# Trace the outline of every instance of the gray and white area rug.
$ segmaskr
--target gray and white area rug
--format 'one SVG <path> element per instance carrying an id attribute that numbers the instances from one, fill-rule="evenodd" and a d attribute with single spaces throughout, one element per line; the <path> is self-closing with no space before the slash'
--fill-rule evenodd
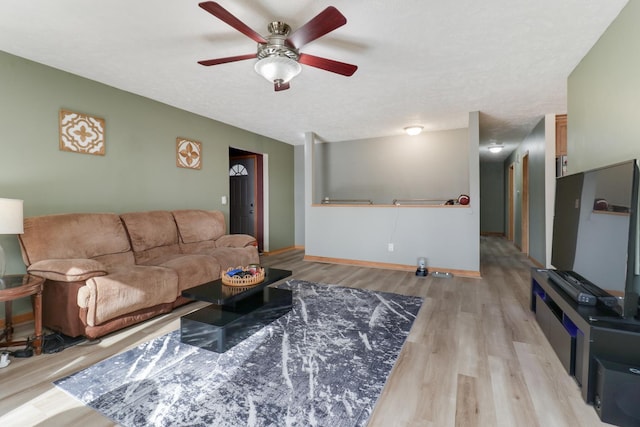
<path id="1" fill-rule="evenodd" d="M 55 382 L 58 387 L 123 426 L 365 426 L 422 304 L 422 298 L 292 280 L 277 287 L 293 290 L 293 309 L 222 355 L 181 343 L 178 330 L 165 335 Z"/>

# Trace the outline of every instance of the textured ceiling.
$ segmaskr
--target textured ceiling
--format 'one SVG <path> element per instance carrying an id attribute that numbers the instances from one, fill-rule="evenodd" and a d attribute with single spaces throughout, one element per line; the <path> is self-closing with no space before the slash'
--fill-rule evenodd
<path id="1" fill-rule="evenodd" d="M 303 47 L 300 51 L 358 65 L 359 69 L 351 78 L 304 66 L 302 73 L 292 81 L 290 90 L 275 93 L 272 85 L 254 72 L 252 60 L 207 67 L 196 64 L 198 60 L 254 53 L 257 44 L 200 8 L 197 1 L 112 0 L 99 2 L 82 0 L 2 0 L 0 18 L 0 50 L 48 65 L 294 145 L 304 143 L 304 132 L 314 131 L 324 141 L 343 141 L 400 134 L 406 125 L 421 124 L 429 131 L 467 127 L 469 111 L 481 111 L 481 158 L 488 158 L 486 147 L 493 139 L 513 150 L 545 113 L 566 113 L 566 82 L 568 76 L 628 1 L 624 0 L 458 0 L 454 1 L 428 0 L 381 1 L 377 0 L 232 0 L 219 0 L 221 5 L 260 34 L 266 35 L 266 25 L 274 19 L 285 21 L 295 30 L 329 5 L 337 7 L 347 18 L 348 24 Z"/>

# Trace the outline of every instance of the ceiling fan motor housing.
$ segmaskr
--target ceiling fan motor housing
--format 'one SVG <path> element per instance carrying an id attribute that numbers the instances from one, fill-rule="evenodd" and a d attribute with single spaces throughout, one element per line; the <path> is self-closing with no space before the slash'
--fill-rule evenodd
<path id="1" fill-rule="evenodd" d="M 297 49 L 293 48 L 286 43 L 286 39 L 291 30 L 289 25 L 280 21 L 274 21 L 268 25 L 269 36 L 265 37 L 268 43 L 258 43 L 258 49 L 257 56 L 259 60 L 267 57 L 278 56 L 289 58 L 295 61 L 299 60 L 299 54 Z"/>

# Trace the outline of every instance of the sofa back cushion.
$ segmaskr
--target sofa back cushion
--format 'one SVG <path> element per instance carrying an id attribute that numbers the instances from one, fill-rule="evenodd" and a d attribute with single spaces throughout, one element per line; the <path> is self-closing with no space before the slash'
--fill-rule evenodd
<path id="1" fill-rule="evenodd" d="M 133 260 L 130 243 L 125 229 L 118 215 L 111 213 L 73 213 L 69 214 L 48 215 L 25 218 L 24 223 L 24 234 L 19 235 L 19 239 L 24 263 L 28 266 L 38 261 L 53 259 L 95 259 L 110 267 L 121 263 L 133 264 Z"/>
<path id="2" fill-rule="evenodd" d="M 179 232 L 180 242 L 184 244 L 209 241 L 213 242 L 225 234 L 226 230 L 225 222 L 223 213 L 219 211 L 211 211 L 190 209 L 192 210 L 177 210 L 172 212 L 174 218 Z"/>
<path id="3" fill-rule="evenodd" d="M 171 212 L 167 211 L 148 211 L 146 212 L 137 212 L 121 214 L 120 216 L 129 234 L 133 251 L 137 264 L 141 264 L 145 265 L 152 264 L 156 260 L 165 258 L 167 254 L 180 253 L 178 242 L 178 234 L 175 222 Z"/>

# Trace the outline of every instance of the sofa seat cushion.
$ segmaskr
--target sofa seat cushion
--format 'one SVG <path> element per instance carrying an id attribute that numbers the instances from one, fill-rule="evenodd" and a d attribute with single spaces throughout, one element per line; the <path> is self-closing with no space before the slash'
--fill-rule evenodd
<path id="1" fill-rule="evenodd" d="M 183 290 L 215 280 L 220 278 L 220 266 L 217 260 L 212 256 L 196 254 L 188 255 L 177 255 L 170 257 L 156 265 L 172 269 L 178 273 L 178 284 L 176 297 L 180 295 Z"/>
<path id="2" fill-rule="evenodd" d="M 180 243 L 180 248 L 182 253 L 189 254 L 209 254 L 217 248 L 215 241 L 209 240 L 210 241 L 205 241 L 189 243 Z"/>
<path id="3" fill-rule="evenodd" d="M 250 264 L 259 264 L 259 255 L 256 247 L 252 246 L 239 248 L 216 248 L 207 253 L 214 257 L 219 263 L 221 268 L 221 272 L 223 272 L 229 268 L 240 266 L 247 266 Z"/>
<path id="4" fill-rule="evenodd" d="M 88 279 L 85 286 L 78 291 L 78 305 L 82 308 L 87 308 L 87 325 L 96 326 L 122 315 L 160 304 L 173 302 L 176 298 L 178 283 L 178 274 L 173 270 L 168 268 L 151 266 L 130 266 L 114 271 L 107 275 Z"/>
<path id="5" fill-rule="evenodd" d="M 26 269 L 30 273 L 51 280 L 69 282 L 86 280 L 92 277 L 107 275 L 106 267 L 100 262 L 90 259 L 52 259 L 50 260 L 44 260 L 33 263 Z"/>

